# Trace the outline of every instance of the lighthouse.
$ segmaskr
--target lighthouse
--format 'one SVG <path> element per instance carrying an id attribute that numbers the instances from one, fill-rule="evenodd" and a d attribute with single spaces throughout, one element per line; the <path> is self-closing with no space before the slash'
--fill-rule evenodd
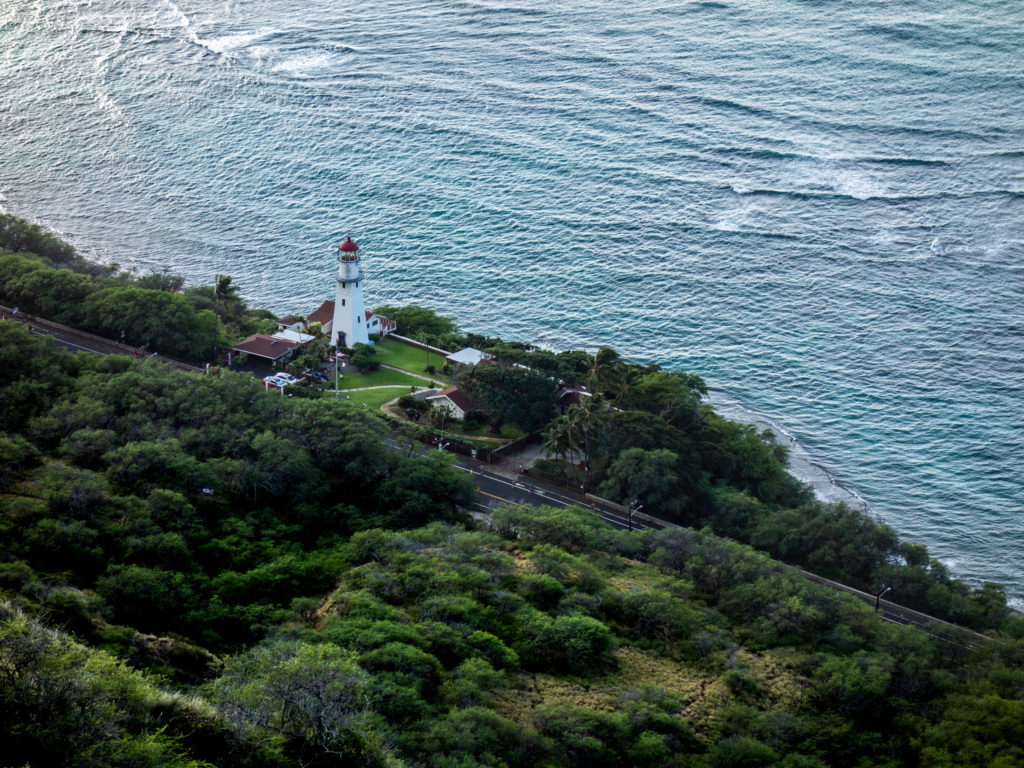
<path id="1" fill-rule="evenodd" d="M 369 342 L 367 325 L 368 319 L 365 309 L 362 288 L 363 277 L 358 252 L 359 246 L 347 236 L 345 240 L 338 248 L 338 268 L 336 278 L 336 294 L 331 335 L 331 346 L 340 346 L 353 347 L 359 343 L 367 344 Z"/>

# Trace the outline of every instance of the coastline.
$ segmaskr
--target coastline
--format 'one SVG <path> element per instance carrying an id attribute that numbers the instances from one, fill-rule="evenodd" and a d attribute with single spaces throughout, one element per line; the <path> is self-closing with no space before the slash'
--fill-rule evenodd
<path id="1" fill-rule="evenodd" d="M 709 388 L 708 401 L 722 417 L 760 429 L 768 429 L 773 433 L 780 444 L 785 445 L 791 452 L 785 469 L 795 478 L 810 485 L 819 500 L 826 503 L 845 503 L 852 508 L 858 509 L 895 529 L 902 539 L 901 529 L 877 515 L 865 499 L 854 490 L 838 481 L 830 471 L 810 454 L 797 438 L 782 427 L 764 416 L 748 409 L 738 400 L 722 391 Z M 960 579 L 974 588 L 982 586 L 978 582 L 966 579 L 958 573 L 957 563 L 948 559 L 938 558 L 949 570 L 951 577 Z M 1024 599 L 1009 593 L 1006 597 L 1007 605 L 1017 613 L 1024 613 Z"/>
<path id="2" fill-rule="evenodd" d="M 818 499 L 827 503 L 845 502 L 850 507 L 872 514 L 872 510 L 867 501 L 854 490 L 840 483 L 828 469 L 811 455 L 796 437 L 768 418 L 745 407 L 740 401 L 723 391 L 709 388 L 708 401 L 721 416 L 730 420 L 755 427 L 759 430 L 769 429 L 780 444 L 786 446 L 790 451 L 786 469 L 795 478 L 810 485 Z"/>

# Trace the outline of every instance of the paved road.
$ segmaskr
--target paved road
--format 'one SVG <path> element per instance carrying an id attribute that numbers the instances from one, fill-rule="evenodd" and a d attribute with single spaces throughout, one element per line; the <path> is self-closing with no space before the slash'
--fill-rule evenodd
<path id="1" fill-rule="evenodd" d="M 189 372 L 201 372 L 202 369 L 174 359 L 156 355 L 146 350 L 145 351 L 50 321 L 31 314 L 19 311 L 15 318 L 29 326 L 33 334 L 51 336 L 57 345 L 73 351 L 85 351 L 101 355 L 120 354 L 142 358 L 147 357 L 155 357 L 165 363 Z M 0 305 L 0 311 L 9 318 L 12 314 L 13 308 Z"/>
<path id="2" fill-rule="evenodd" d="M 502 503 L 510 503 L 523 506 L 548 506 L 561 508 L 574 505 L 589 509 L 597 516 L 603 519 L 616 528 L 629 529 L 629 521 L 627 515 L 613 509 L 594 503 L 583 497 L 533 482 L 529 479 L 505 472 L 497 471 L 482 462 L 465 457 L 453 456 L 456 468 L 468 474 L 476 489 L 476 497 L 471 512 L 485 514 L 492 512 Z M 634 519 L 632 528 L 636 530 L 666 527 L 647 520 Z M 394 449 L 406 452 L 410 450 L 409 443 L 389 438 L 384 441 Z M 436 449 L 431 448 L 420 443 L 414 443 L 411 449 L 413 453 L 424 455 Z"/>

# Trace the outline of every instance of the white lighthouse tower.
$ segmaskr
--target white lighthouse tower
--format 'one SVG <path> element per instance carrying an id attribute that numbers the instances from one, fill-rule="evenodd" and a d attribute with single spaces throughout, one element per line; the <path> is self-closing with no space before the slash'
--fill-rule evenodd
<path id="1" fill-rule="evenodd" d="M 336 278 L 337 284 L 331 338 L 332 346 L 354 347 L 358 343 L 369 343 L 366 315 L 362 290 L 363 275 L 361 271 L 358 253 L 359 247 L 349 236 L 338 248 L 338 270 Z"/>

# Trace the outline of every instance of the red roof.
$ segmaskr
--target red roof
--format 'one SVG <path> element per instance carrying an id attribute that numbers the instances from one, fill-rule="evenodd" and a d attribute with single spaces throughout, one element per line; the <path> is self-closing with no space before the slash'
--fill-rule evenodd
<path id="1" fill-rule="evenodd" d="M 312 324 L 318 322 L 322 325 L 332 321 L 334 316 L 335 302 L 332 300 L 326 300 L 320 307 L 308 316 L 306 320 L 307 326 Z"/>
<path id="2" fill-rule="evenodd" d="M 428 400 L 440 399 L 442 397 L 446 398 L 464 412 L 472 410 L 475 406 L 471 400 L 455 386 L 451 386 L 427 397 Z"/>
<path id="3" fill-rule="evenodd" d="M 346 240 L 339 246 L 339 250 L 345 252 L 354 252 L 358 251 L 358 245 L 352 241 L 350 237 L 346 237 Z"/>
<path id="4" fill-rule="evenodd" d="M 559 406 L 568 407 L 580 404 L 583 397 L 588 397 L 591 395 L 584 386 L 576 386 L 572 387 L 567 387 L 555 391 Z"/>
<path id="5" fill-rule="evenodd" d="M 370 310 L 365 310 L 365 318 L 368 322 L 369 321 L 373 315 L 373 312 Z"/>
<path id="6" fill-rule="evenodd" d="M 243 352 L 247 354 L 272 360 L 276 360 L 284 356 L 297 347 L 297 343 L 292 342 L 262 334 L 256 334 L 249 337 L 232 348 L 234 351 Z"/>

